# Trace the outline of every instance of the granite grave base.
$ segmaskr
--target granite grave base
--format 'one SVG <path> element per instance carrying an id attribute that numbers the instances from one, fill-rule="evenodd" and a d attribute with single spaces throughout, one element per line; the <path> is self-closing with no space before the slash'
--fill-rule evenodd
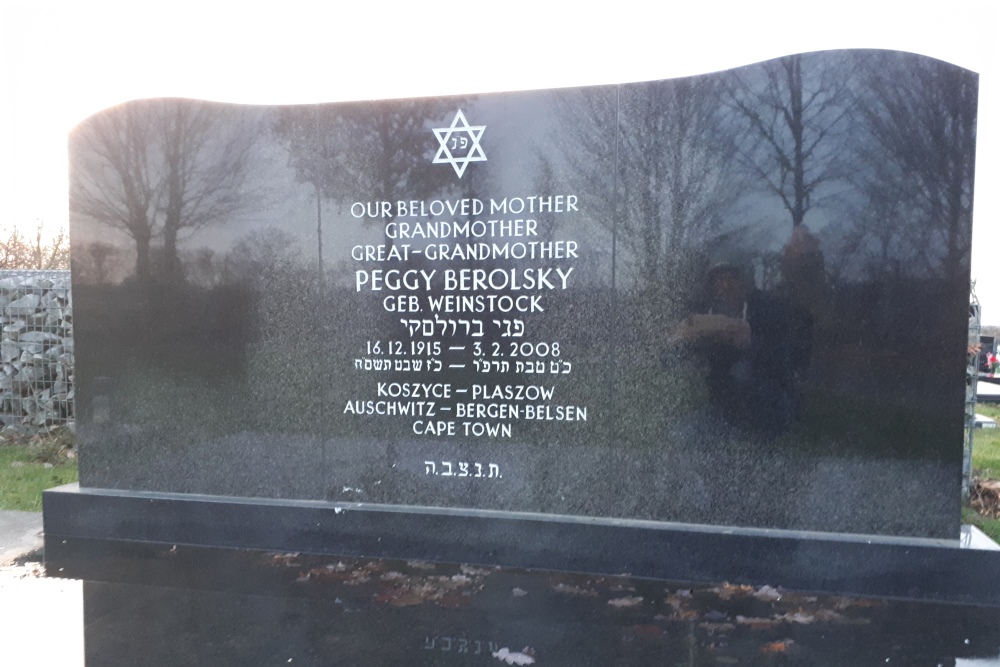
<path id="1" fill-rule="evenodd" d="M 1000 664 L 1000 634 L 995 608 L 796 592 L 777 586 L 589 575 L 473 565 L 314 555 L 281 551 L 226 549 L 133 542 L 128 549 L 104 549 L 90 567 L 95 580 L 84 582 L 85 647 L 88 665 L 117 666 L 289 664 L 306 666 L 338 664 L 391 665 L 553 665 L 582 666 L 674 664 L 835 665 L 894 664 L 943 666 Z"/>
<path id="2" fill-rule="evenodd" d="M 106 564 L 137 549 L 183 545 L 232 549 L 263 549 L 347 557 L 396 558 L 652 578 L 778 586 L 800 591 L 863 595 L 1000 607 L 1000 582 L 995 577 L 999 552 L 960 547 L 960 541 L 737 528 L 721 530 L 714 526 L 472 510 L 266 499 L 234 499 L 230 497 L 88 489 L 70 485 L 44 492 L 47 568 L 56 576 L 98 581 L 118 581 L 116 571 Z"/>

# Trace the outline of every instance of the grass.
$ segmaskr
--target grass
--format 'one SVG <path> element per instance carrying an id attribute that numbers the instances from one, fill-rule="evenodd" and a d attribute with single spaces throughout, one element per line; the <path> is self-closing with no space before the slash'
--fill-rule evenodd
<path id="1" fill-rule="evenodd" d="M 972 458 L 973 476 L 985 479 L 1000 479 L 1000 428 L 994 429 L 978 429 L 974 430 Z M 981 515 L 970 507 L 964 507 L 962 518 L 963 522 L 977 526 L 994 540 L 1000 542 L 1000 519 L 994 519 Z M 981 404 L 976 405 L 977 413 L 1000 421 L 1000 404 Z"/>
<path id="2" fill-rule="evenodd" d="M 77 481 L 78 476 L 76 459 L 72 457 L 74 437 L 68 430 L 56 430 L 52 434 L 29 437 L 6 437 L 0 444 L 0 510 L 42 511 L 42 490 Z"/>
<path id="3" fill-rule="evenodd" d="M 973 438 L 973 455 L 972 459 L 974 475 L 983 478 L 1000 479 L 1000 428 L 994 429 L 976 429 Z M 977 413 L 1000 421 L 1000 405 L 988 404 L 979 404 L 975 407 Z"/>

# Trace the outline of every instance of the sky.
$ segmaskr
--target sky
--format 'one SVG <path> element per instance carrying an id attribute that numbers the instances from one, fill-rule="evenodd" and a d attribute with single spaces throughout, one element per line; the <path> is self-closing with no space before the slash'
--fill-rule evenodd
<path id="1" fill-rule="evenodd" d="M 915 52 L 949 61 L 980 73 L 980 105 L 972 264 L 985 324 L 1000 325 L 1000 192 L 1000 50 L 1000 3 L 963 1 L 935 5 L 842 1 L 803 9 L 802 2 L 707 3 L 683 7 L 625 0 L 583 8 L 582 3 L 494 2 L 327 3 L 283 2 L 254 12 L 243 3 L 0 2 L 0 229 L 12 223 L 32 231 L 39 220 L 51 231 L 66 223 L 66 134 L 76 123 L 106 106 L 141 97 L 180 96 L 252 104 L 285 104 L 551 88 L 662 79 L 721 70 L 793 53 L 839 48 L 884 48 Z"/>

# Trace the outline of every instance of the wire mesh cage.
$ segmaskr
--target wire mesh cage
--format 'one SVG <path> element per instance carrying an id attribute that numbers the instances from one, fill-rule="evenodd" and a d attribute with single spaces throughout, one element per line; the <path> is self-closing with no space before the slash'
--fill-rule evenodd
<path id="1" fill-rule="evenodd" d="M 40 431 L 74 423 L 74 363 L 72 301 L 70 271 L 0 271 L 0 307 L 2 311 L 2 337 L 0 341 L 0 422 L 5 430 Z"/>

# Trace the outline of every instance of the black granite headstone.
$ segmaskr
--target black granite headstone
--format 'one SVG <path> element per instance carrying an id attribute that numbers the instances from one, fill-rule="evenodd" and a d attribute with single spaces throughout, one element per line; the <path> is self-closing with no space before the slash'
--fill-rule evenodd
<path id="1" fill-rule="evenodd" d="M 860 50 L 800 54 L 704 76 L 604 87 L 287 107 L 238 106 L 179 99 L 138 100 L 101 112 L 81 123 L 71 135 L 71 198 L 81 487 L 134 492 L 375 504 L 379 506 L 524 512 L 562 517 L 616 519 L 958 540 L 959 520 L 977 75 L 950 64 L 914 54 Z"/>

